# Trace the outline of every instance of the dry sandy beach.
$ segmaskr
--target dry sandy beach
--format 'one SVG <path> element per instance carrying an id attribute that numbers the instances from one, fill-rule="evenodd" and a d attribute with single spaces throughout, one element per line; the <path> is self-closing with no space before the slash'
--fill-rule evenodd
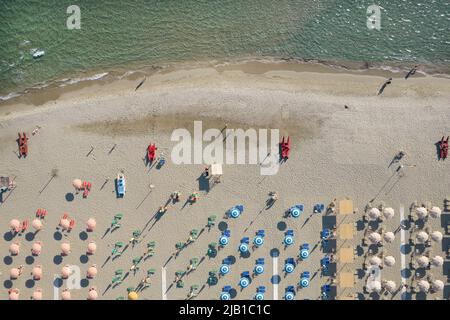
<path id="1" fill-rule="evenodd" d="M 450 196 L 449 160 L 438 161 L 436 142 L 450 133 L 450 79 L 419 74 L 407 80 L 400 74 L 373 72 L 356 72 L 289 63 L 269 64 L 250 62 L 245 64 L 207 66 L 157 71 L 150 75 L 140 89 L 135 91 L 136 86 L 143 77 L 140 73 L 113 82 L 101 81 L 80 85 L 74 89 L 54 88 L 27 95 L 0 105 L 0 175 L 14 176 L 17 187 L 12 192 L 4 193 L 0 205 L 0 264 L 1 278 L 0 299 L 8 299 L 8 288 L 19 288 L 21 299 L 29 299 L 36 288 L 42 288 L 44 299 L 58 299 L 67 284 L 54 281 L 66 264 L 79 266 L 81 273 L 81 289 L 71 289 L 72 299 L 87 299 L 89 287 L 96 286 L 100 299 L 113 299 L 127 295 L 127 288 L 137 286 L 150 268 L 156 269 L 149 288 L 139 292 L 139 299 L 185 299 L 192 284 L 205 285 L 210 270 L 217 270 L 224 258 L 232 256 L 231 272 L 220 278 L 216 286 L 204 287 L 197 299 L 218 299 L 223 286 L 230 285 L 237 291 L 235 299 L 253 299 L 257 286 L 266 286 L 266 299 L 282 299 L 287 285 L 296 285 L 302 272 L 311 271 L 310 287 L 297 291 L 296 299 L 320 299 L 322 285 L 329 281 L 327 276 L 320 276 L 320 261 L 325 255 L 318 245 L 307 260 L 299 262 L 292 274 L 284 276 L 283 268 L 286 257 L 297 257 L 299 245 L 308 242 L 312 248 L 320 241 L 320 231 L 327 220 L 325 214 L 313 214 L 313 204 L 351 198 L 358 212 L 345 218 L 337 217 L 337 223 L 358 223 L 355 238 L 344 243 L 360 249 L 354 263 L 344 267 L 357 273 L 355 288 L 344 290 L 344 294 L 355 293 L 359 299 L 402 299 L 401 293 L 375 295 L 363 294 L 366 276 L 362 269 L 366 247 L 358 247 L 365 233 L 361 220 L 367 203 L 395 208 L 395 216 L 379 225 L 386 231 L 396 231 L 401 221 L 401 210 L 407 220 L 411 204 L 416 201 L 443 208 L 445 198 Z M 290 136 L 293 142 L 290 158 L 274 176 L 261 176 L 259 165 L 224 165 L 223 181 L 208 191 L 200 190 L 204 165 L 174 165 L 169 157 L 175 142 L 169 141 L 172 130 L 179 128 L 193 129 L 193 120 L 203 121 L 203 128 L 267 128 L 280 129 L 280 135 Z M 409 267 L 411 247 L 403 246 L 406 255 L 402 258 L 401 247 L 410 238 L 410 230 L 397 231 L 395 240 L 379 249 L 395 258 L 396 265 L 381 269 L 381 279 L 411 285 L 412 277 L 405 269 Z M 213 258 L 206 257 L 194 271 L 183 277 L 184 289 L 172 285 L 177 270 L 185 270 L 191 257 L 205 257 L 209 243 L 218 241 L 225 223 L 231 231 L 230 243 Z M 12 218 L 33 220 L 37 207 L 48 210 L 43 229 L 32 238 L 28 231 L 11 239 L 9 223 Z M 128 270 L 134 257 L 142 256 L 148 241 L 156 241 L 156 254 L 141 263 L 136 275 L 131 272 L 123 282 L 115 288 L 108 288 L 116 269 Z M 403 295 L 408 299 L 449 298 L 448 263 L 447 259 L 442 267 L 432 267 L 427 272 L 445 283 L 444 290 L 436 293 Z M 430 246 L 431 255 L 445 255 L 449 241 L 444 229 L 449 213 L 444 212 L 439 219 L 428 219 L 428 229 L 442 231 L 445 239 Z M 175 243 L 188 240 L 190 229 L 203 229 L 210 215 L 217 215 L 216 225 L 166 263 L 175 250 Z M 239 257 L 238 244 L 247 235 L 251 240 L 260 228 L 266 231 L 265 244 L 245 258 Z M 141 229 L 143 241 L 129 248 L 118 259 L 106 261 L 116 241 L 128 242 L 135 229 Z M 241 271 L 252 271 L 257 258 L 265 258 L 266 271 L 243 290 L 238 287 Z M 163 167 L 149 169 L 144 160 L 147 146 L 154 142 L 168 159 Z M 182 200 L 173 206 L 153 225 L 152 217 L 176 189 L 182 193 Z M 64 211 L 75 219 L 75 228 L 60 240 L 56 229 Z M 72 181 L 76 178 L 92 181 L 92 190 L 86 200 L 74 192 Z M 116 199 L 114 180 L 120 170 L 124 171 L 127 181 L 127 193 L 123 199 Z M 18 159 L 17 132 L 28 132 L 29 154 L 26 159 Z M 297 219 L 284 217 L 285 210 L 298 203 L 305 204 L 305 212 Z M 223 218 L 226 211 L 238 203 L 245 206 L 244 213 L 236 220 Z M 122 228 L 104 235 L 114 216 L 123 213 Z M 282 242 L 287 229 L 295 230 L 295 244 L 285 249 Z M 98 227 L 84 238 L 85 223 L 89 217 L 95 217 Z M 31 268 L 38 264 L 43 266 L 43 278 L 38 281 L 31 280 Z M 10 280 L 9 269 L 24 264 L 24 273 L 16 280 Z M 42 255 L 30 258 L 33 241 L 43 241 Z M 8 249 L 14 240 L 21 241 L 20 255 L 10 257 Z M 69 241 L 73 251 L 59 260 L 60 243 Z M 264 209 L 270 191 L 276 191 L 280 197 L 270 209 Z M 94 279 L 85 279 L 86 269 L 93 264 L 97 264 L 98 274 Z M 199 190 L 200 198 L 195 204 L 183 206 L 188 195 Z M 391 75 L 394 80 L 381 96 L 377 96 L 378 88 Z M 87 243 L 93 239 L 98 245 L 94 255 L 86 256 Z M 406 155 L 399 163 L 389 164 L 401 149 Z M 274 286 L 271 280 L 275 270 L 280 276 L 279 284 Z M 277 260 L 270 257 L 273 248 L 281 251 Z M 42 127 L 36 135 L 30 135 L 37 125 Z M 406 166 L 397 172 L 400 163 Z M 52 171 L 58 174 L 51 180 Z"/>

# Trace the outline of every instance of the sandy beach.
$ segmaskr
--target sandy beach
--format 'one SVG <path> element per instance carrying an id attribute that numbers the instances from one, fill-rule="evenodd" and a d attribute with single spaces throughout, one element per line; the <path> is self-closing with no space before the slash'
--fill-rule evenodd
<path id="1" fill-rule="evenodd" d="M 1 299 L 8 299 L 8 288 L 20 288 L 20 299 L 29 299 L 36 288 L 42 288 L 44 299 L 59 299 L 67 283 L 56 280 L 65 264 L 78 266 L 81 273 L 80 289 L 71 289 L 72 299 L 87 299 L 89 287 L 96 286 L 100 299 L 114 299 L 127 295 L 127 287 L 137 287 L 150 267 L 156 270 L 149 287 L 139 292 L 139 299 L 186 299 L 191 285 L 205 286 L 209 271 L 218 270 L 224 257 L 232 257 L 231 273 L 219 278 L 219 284 L 202 289 L 196 299 L 218 299 L 224 285 L 231 285 L 236 291 L 235 299 L 253 299 L 258 286 L 266 286 L 265 299 L 282 299 L 286 286 L 298 284 L 301 272 L 308 271 L 313 275 L 309 287 L 297 291 L 295 299 L 319 299 L 328 276 L 320 276 L 320 261 L 325 255 L 320 246 L 320 232 L 328 220 L 326 215 L 312 213 L 315 203 L 329 204 L 333 199 L 352 199 L 357 213 L 344 217 L 336 215 L 337 223 L 356 223 L 354 239 L 345 241 L 344 246 L 353 246 L 358 253 L 354 263 L 343 268 L 357 273 L 355 288 L 344 290 L 343 295 L 354 292 L 358 299 L 402 299 L 402 293 L 373 295 L 362 293 L 367 275 L 362 269 L 366 248 L 360 247 L 367 225 L 361 221 L 366 205 L 392 207 L 396 212 L 394 217 L 379 224 L 386 231 L 396 231 L 401 223 L 401 211 L 407 220 L 413 202 L 444 208 L 444 198 L 450 197 L 449 160 L 438 160 L 436 142 L 450 133 L 450 79 L 418 74 L 406 81 L 401 73 L 346 71 L 321 66 L 249 62 L 155 71 L 138 90 L 134 90 L 144 75 L 138 72 L 120 80 L 83 83 L 72 87 L 44 89 L 0 104 L 0 175 L 15 177 L 16 189 L 2 194 L 0 206 Z M 177 165 L 171 162 L 170 154 L 175 143 L 169 139 L 174 129 L 185 128 L 192 132 L 194 121 L 202 121 L 203 128 L 280 129 L 280 136 L 290 136 L 293 142 L 290 157 L 275 176 L 261 176 L 259 165 L 224 165 L 222 182 L 205 191 L 201 183 L 205 164 Z M 411 229 L 396 232 L 395 240 L 379 249 L 395 258 L 396 265 L 381 269 L 381 279 L 411 285 L 413 276 L 403 269 L 409 268 L 411 247 L 407 245 Z M 25 234 L 12 237 L 9 227 L 10 219 L 33 220 L 38 207 L 48 210 L 43 229 L 34 235 L 32 227 Z M 448 299 L 450 294 L 448 281 L 449 259 L 442 266 L 426 271 L 445 283 L 444 289 L 436 293 L 403 295 L 405 299 Z M 140 270 L 131 273 L 115 288 L 109 287 L 116 269 L 128 271 L 134 258 L 143 255 L 148 241 L 156 241 L 155 254 L 139 264 Z M 430 254 L 444 256 L 450 240 L 444 229 L 450 213 L 443 212 L 439 219 L 428 219 L 426 228 L 444 233 L 443 241 L 431 243 Z M 246 257 L 239 257 L 238 246 L 243 236 L 252 238 L 259 229 L 266 230 L 265 244 Z M 298 256 L 299 246 L 304 242 L 315 248 L 308 259 L 297 264 L 294 272 L 285 276 L 283 270 L 285 259 Z M 175 251 L 175 243 L 187 241 L 191 229 L 203 230 L 210 215 L 217 215 L 216 225 L 209 231 L 206 227 L 197 240 L 168 261 Z M 238 285 L 241 272 L 253 270 L 257 258 L 265 258 L 265 272 L 253 279 L 249 287 L 241 290 Z M 136 229 L 142 230 L 141 242 L 128 248 L 119 258 L 107 261 L 117 240 L 127 243 Z M 159 169 L 145 165 L 146 147 L 156 142 L 158 155 L 163 151 L 168 161 Z M 217 242 L 226 226 L 231 232 L 230 243 L 213 258 L 205 257 L 210 242 Z M 192 257 L 204 258 L 196 270 L 183 277 L 184 289 L 173 285 L 176 270 L 186 270 Z M 29 155 L 24 159 L 18 159 L 17 132 L 26 132 L 29 136 Z M 117 200 L 114 180 L 121 169 L 127 178 L 127 192 L 124 198 Z M 77 178 L 92 182 L 92 190 L 86 199 L 74 191 L 72 181 Z M 152 218 L 175 190 L 182 193 L 181 201 L 168 206 L 167 212 L 157 221 Z M 75 228 L 66 235 L 57 231 L 59 220 L 65 212 L 75 219 Z M 298 203 L 305 204 L 305 211 L 298 219 L 283 217 L 286 210 Z M 239 219 L 224 219 L 226 211 L 239 203 L 246 207 Z M 120 229 L 105 234 L 114 216 L 123 213 Z M 283 243 L 285 232 L 290 229 L 295 231 L 295 244 L 285 249 Z M 33 282 L 30 272 L 37 263 L 43 266 L 43 278 Z M 16 280 L 10 280 L 9 269 L 24 265 L 24 273 Z M 276 191 L 280 197 L 271 208 L 264 209 L 270 191 Z M 71 254 L 59 259 L 61 242 L 71 243 Z M 7 248 L 18 239 L 21 249 L 19 255 L 11 257 Z M 30 250 L 34 241 L 42 241 L 42 254 L 33 257 Z M 86 279 L 86 270 L 95 263 L 99 271 L 95 279 Z M 86 233 L 86 221 L 93 216 L 98 223 L 95 231 Z M 379 97 L 378 89 L 387 77 L 394 77 L 392 82 Z M 197 190 L 200 199 L 194 204 L 185 204 L 187 197 Z M 86 256 L 87 243 L 96 241 L 97 251 L 92 255 Z M 391 162 L 400 149 L 406 153 L 401 162 Z M 278 285 L 272 278 L 274 267 L 280 278 Z M 279 258 L 273 258 L 273 249 L 279 249 Z M 38 125 L 40 130 L 34 135 L 30 134 Z"/>

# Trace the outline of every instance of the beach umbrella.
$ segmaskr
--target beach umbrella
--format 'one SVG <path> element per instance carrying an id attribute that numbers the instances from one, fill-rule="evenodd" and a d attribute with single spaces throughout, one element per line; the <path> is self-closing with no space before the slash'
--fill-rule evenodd
<path id="1" fill-rule="evenodd" d="M 20 290 L 16 288 L 14 289 L 9 290 L 9 300 L 19 300 Z"/>
<path id="2" fill-rule="evenodd" d="M 368 238 L 369 240 L 372 244 L 376 244 L 380 242 L 381 240 L 381 236 L 380 234 L 376 232 L 372 232 L 369 236 Z"/>
<path id="3" fill-rule="evenodd" d="M 21 268 L 11 268 L 10 271 L 10 278 L 13 280 L 17 279 L 21 274 Z"/>
<path id="4" fill-rule="evenodd" d="M 416 261 L 417 261 L 417 262 L 420 267 L 426 267 L 428 266 L 430 262 L 428 257 L 424 256 L 419 256 L 421 257 L 418 257 Z"/>
<path id="5" fill-rule="evenodd" d="M 82 180 L 80 179 L 74 179 L 72 183 L 73 187 L 77 190 L 81 189 L 82 187 Z"/>
<path id="6" fill-rule="evenodd" d="M 19 242 L 15 242 L 11 244 L 9 248 L 9 251 L 11 255 L 18 255 L 20 251 L 20 246 Z"/>
<path id="7" fill-rule="evenodd" d="M 70 254 L 71 250 L 71 248 L 70 244 L 71 243 L 65 242 L 61 244 L 61 249 L 62 255 L 65 255 L 66 256 Z"/>
<path id="8" fill-rule="evenodd" d="M 42 300 L 42 289 L 38 288 L 33 292 L 32 297 L 32 299 L 35 300 Z"/>
<path id="9" fill-rule="evenodd" d="M 426 208 L 424 207 L 419 207 L 417 208 L 416 209 L 416 213 L 419 219 L 422 219 L 426 217 L 428 213 Z"/>
<path id="10" fill-rule="evenodd" d="M 255 266 L 254 270 L 257 275 L 262 274 L 264 271 L 264 266 L 260 264 L 259 264 Z"/>
<path id="11" fill-rule="evenodd" d="M 241 243 L 239 246 L 239 250 L 241 253 L 245 253 L 248 252 L 249 249 L 247 244 L 245 243 Z"/>
<path id="12" fill-rule="evenodd" d="M 138 300 L 138 294 L 134 291 L 132 291 L 128 293 L 128 300 Z"/>
<path id="13" fill-rule="evenodd" d="M 438 218 L 440 217 L 442 212 L 440 208 L 436 206 L 435 206 L 431 208 L 429 213 L 432 218 Z"/>
<path id="14" fill-rule="evenodd" d="M 40 254 L 42 250 L 42 246 L 41 242 L 38 241 L 38 242 L 33 243 L 32 247 L 32 251 L 31 249 L 33 255 L 38 255 Z"/>
<path id="15" fill-rule="evenodd" d="M 383 281 L 383 288 L 390 293 L 391 293 L 395 292 L 396 288 L 397 287 L 395 282 L 391 280 L 387 280 L 389 281 Z"/>
<path id="16" fill-rule="evenodd" d="M 96 227 L 96 220 L 93 218 L 89 218 L 86 223 L 87 227 L 88 232 L 89 231 L 93 231 Z"/>
<path id="17" fill-rule="evenodd" d="M 219 241 L 220 245 L 224 246 L 228 244 L 229 242 L 229 237 L 225 236 L 221 236 L 219 239 Z"/>
<path id="18" fill-rule="evenodd" d="M 419 280 L 417 284 L 420 291 L 423 292 L 428 292 L 430 288 L 430 285 L 428 281 L 424 280 Z"/>
<path id="19" fill-rule="evenodd" d="M 287 263 L 286 262 L 285 267 L 284 269 L 286 273 L 291 273 L 293 272 L 295 268 L 293 264 L 289 263 Z"/>
<path id="20" fill-rule="evenodd" d="M 301 249 L 300 253 L 300 257 L 303 259 L 307 259 L 309 256 L 309 251 L 306 249 Z"/>
<path id="21" fill-rule="evenodd" d="M 301 287 L 305 288 L 309 286 L 309 279 L 307 278 L 302 278 L 300 281 L 300 283 Z"/>
<path id="22" fill-rule="evenodd" d="M 61 219 L 60 222 L 60 226 L 65 230 L 69 229 L 70 225 L 70 223 L 69 219 Z"/>
<path id="23" fill-rule="evenodd" d="M 441 291 L 444 289 L 444 285 L 445 286 L 443 281 L 439 280 L 434 280 L 432 283 L 432 290 L 435 291 Z"/>
<path id="24" fill-rule="evenodd" d="M 433 231 L 431 234 L 431 239 L 436 242 L 438 242 L 442 241 L 443 237 L 443 234 L 439 231 Z"/>
<path id="25" fill-rule="evenodd" d="M 250 283 L 249 279 L 246 277 L 242 277 L 239 282 L 239 285 L 243 288 L 249 287 L 248 286 Z"/>
<path id="26" fill-rule="evenodd" d="M 36 265 L 38 266 L 33 267 L 32 271 L 32 275 L 34 280 L 40 280 L 42 277 L 42 266 L 40 265 Z"/>
<path id="27" fill-rule="evenodd" d="M 241 213 L 239 209 L 237 207 L 233 207 L 230 211 L 230 216 L 233 218 L 237 218 L 239 217 Z"/>
<path id="28" fill-rule="evenodd" d="M 417 241 L 421 243 L 423 243 L 427 241 L 429 237 L 427 233 L 424 231 L 419 231 L 416 236 Z"/>
<path id="29" fill-rule="evenodd" d="M 69 290 L 67 289 L 66 289 L 62 292 L 61 296 L 62 300 L 71 300 L 71 294 Z"/>
<path id="30" fill-rule="evenodd" d="M 292 245 L 294 243 L 294 239 L 293 236 L 289 235 L 286 235 L 284 239 L 285 246 L 286 245 Z"/>
<path id="31" fill-rule="evenodd" d="M 90 241 L 88 244 L 87 249 L 87 253 L 90 254 L 94 254 L 97 248 L 96 243 L 94 241 Z"/>
<path id="32" fill-rule="evenodd" d="M 437 255 L 432 258 L 431 259 L 431 264 L 436 267 L 440 267 L 443 266 L 444 262 L 444 260 L 442 256 Z"/>
<path id="33" fill-rule="evenodd" d="M 21 225 L 19 220 L 15 219 L 12 219 L 10 222 L 10 228 L 13 230 L 19 230 Z"/>
<path id="34" fill-rule="evenodd" d="M 294 293 L 290 291 L 289 291 L 287 292 L 286 292 L 285 296 L 285 300 L 294 300 Z"/>
<path id="35" fill-rule="evenodd" d="M 91 300 L 96 300 L 98 298 L 98 294 L 95 288 L 93 286 L 91 289 L 90 287 L 88 294 L 88 298 L 86 299 Z"/>
<path id="36" fill-rule="evenodd" d="M 370 258 L 369 261 L 370 264 L 376 266 L 380 266 L 382 262 L 381 258 L 378 257 L 378 256 L 374 256 Z"/>
<path id="37" fill-rule="evenodd" d="M 98 271 L 97 272 L 97 268 L 95 264 L 91 266 L 90 266 L 87 271 L 87 278 L 91 278 L 91 279 L 95 277 L 96 276 Z"/>
<path id="38" fill-rule="evenodd" d="M 231 295 L 227 292 L 222 292 L 220 296 L 220 300 L 229 300 L 231 299 Z"/>
<path id="39" fill-rule="evenodd" d="M 43 225 L 41 220 L 37 218 L 35 218 L 32 222 L 32 227 L 38 231 L 42 229 Z"/>
<path id="40" fill-rule="evenodd" d="M 255 237 L 253 242 L 255 246 L 259 247 L 260 246 L 264 243 L 264 238 L 260 236 L 257 236 Z"/>
<path id="41" fill-rule="evenodd" d="M 69 265 L 66 265 L 62 267 L 61 272 L 61 277 L 62 279 L 66 279 L 71 275 L 72 271 Z"/>
<path id="42" fill-rule="evenodd" d="M 395 235 L 394 233 L 389 231 L 389 232 L 384 233 L 384 234 L 383 238 L 386 242 L 391 243 L 395 240 Z"/>
<path id="43" fill-rule="evenodd" d="M 381 290 L 381 285 L 380 281 L 375 280 L 367 283 L 366 287 L 369 292 L 380 292 Z"/>
<path id="44" fill-rule="evenodd" d="M 386 256 L 384 259 L 384 264 L 389 267 L 390 267 L 394 266 L 396 261 L 394 260 L 396 259 L 392 256 Z"/>
<path id="45" fill-rule="evenodd" d="M 393 208 L 389 207 L 385 208 L 384 208 L 383 212 L 383 216 L 387 219 L 389 219 L 393 217 L 394 217 L 395 213 Z"/>
<path id="46" fill-rule="evenodd" d="M 264 300 L 264 294 L 260 292 L 258 292 L 257 294 L 256 292 L 255 299 L 256 300 Z"/>
<path id="47" fill-rule="evenodd" d="M 299 207 L 295 206 L 293 207 L 291 207 L 290 210 L 289 210 L 292 217 L 297 218 L 300 216 L 301 212 Z"/>
<path id="48" fill-rule="evenodd" d="M 219 270 L 222 275 L 225 275 L 229 273 L 230 269 L 229 265 L 225 264 L 223 264 L 220 268 Z"/>
<path id="49" fill-rule="evenodd" d="M 369 219 L 373 221 L 378 219 L 379 218 L 381 214 L 379 210 L 380 209 L 373 207 L 375 208 L 371 208 L 368 213 L 369 217 Z"/>

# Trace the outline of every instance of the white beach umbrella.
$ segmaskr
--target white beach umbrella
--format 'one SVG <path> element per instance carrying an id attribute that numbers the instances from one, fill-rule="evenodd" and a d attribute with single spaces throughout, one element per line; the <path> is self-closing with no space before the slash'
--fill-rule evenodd
<path id="1" fill-rule="evenodd" d="M 424 207 L 419 207 L 417 208 L 416 209 L 416 213 L 419 219 L 422 219 L 426 217 L 428 213 L 426 208 Z"/>
<path id="2" fill-rule="evenodd" d="M 431 239 L 436 242 L 438 242 L 442 241 L 443 237 L 443 234 L 439 231 L 433 231 L 431 234 Z"/>
<path id="3" fill-rule="evenodd" d="M 381 282 L 376 280 L 375 280 L 367 283 L 366 287 L 369 292 L 380 292 L 381 290 Z"/>
<path id="4" fill-rule="evenodd" d="M 381 214 L 378 208 L 371 208 L 368 213 L 369 217 L 369 219 L 373 221 L 378 219 L 379 218 Z"/>
<path id="5" fill-rule="evenodd" d="M 444 285 L 445 286 L 443 281 L 439 280 L 434 280 L 432 283 L 432 287 L 433 291 L 441 291 L 444 289 Z"/>
<path id="6" fill-rule="evenodd" d="M 391 280 L 387 280 L 389 281 L 383 281 L 383 288 L 387 291 L 391 293 L 392 293 L 396 290 L 396 286 L 397 287 L 395 282 Z"/>
<path id="7" fill-rule="evenodd" d="M 432 258 L 431 257 L 431 262 L 433 266 L 437 267 L 441 267 L 444 263 L 444 260 L 442 256 L 437 255 Z"/>
<path id="8" fill-rule="evenodd" d="M 423 292 L 428 292 L 430 288 L 430 285 L 428 281 L 424 280 L 419 280 L 417 284 L 420 291 Z"/>
<path id="9" fill-rule="evenodd" d="M 394 209 L 390 207 L 386 207 L 388 208 L 384 208 L 383 212 L 383 216 L 387 219 L 393 218 L 395 214 Z"/>
<path id="10" fill-rule="evenodd" d="M 392 256 L 386 256 L 384 259 L 384 264 L 389 267 L 390 267 L 394 266 L 396 261 L 394 260 L 396 259 Z"/>
<path id="11" fill-rule="evenodd" d="M 427 233 L 424 231 L 419 231 L 416 236 L 417 241 L 421 243 L 423 243 L 427 241 L 429 237 Z"/>
<path id="12" fill-rule="evenodd" d="M 395 234 L 392 232 L 386 232 L 383 237 L 386 242 L 391 243 L 395 240 Z"/>
<path id="13" fill-rule="evenodd" d="M 424 256 L 419 256 L 421 257 L 418 257 L 416 261 L 417 261 L 418 265 L 421 267 L 427 267 L 429 265 L 429 261 L 430 262 L 428 257 Z"/>
<path id="14" fill-rule="evenodd" d="M 382 262 L 382 261 L 378 256 L 374 256 L 370 258 L 369 261 L 370 264 L 376 266 L 380 266 Z"/>
<path id="15" fill-rule="evenodd" d="M 376 232 L 372 232 L 369 236 L 368 238 L 371 243 L 376 244 L 380 242 L 381 240 L 382 239 L 380 234 Z"/>
<path id="16" fill-rule="evenodd" d="M 442 212 L 440 208 L 436 206 L 435 206 L 431 208 L 429 213 L 432 218 L 438 218 L 440 217 Z"/>

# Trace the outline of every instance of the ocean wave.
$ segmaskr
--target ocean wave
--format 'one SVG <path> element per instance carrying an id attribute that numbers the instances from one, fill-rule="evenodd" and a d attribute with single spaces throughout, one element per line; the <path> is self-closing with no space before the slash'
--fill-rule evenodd
<path id="1" fill-rule="evenodd" d="M 21 96 L 21 94 L 16 92 L 12 92 L 4 96 L 0 96 L 0 101 L 6 101 L 11 99 L 17 97 Z"/>
<path id="2" fill-rule="evenodd" d="M 58 86 L 63 87 L 67 85 L 70 85 L 86 81 L 92 81 L 99 80 L 103 78 L 109 74 L 109 72 L 103 72 L 105 73 L 101 73 L 86 77 L 82 77 L 65 79 L 59 81 L 59 82 L 64 82 Z"/>

